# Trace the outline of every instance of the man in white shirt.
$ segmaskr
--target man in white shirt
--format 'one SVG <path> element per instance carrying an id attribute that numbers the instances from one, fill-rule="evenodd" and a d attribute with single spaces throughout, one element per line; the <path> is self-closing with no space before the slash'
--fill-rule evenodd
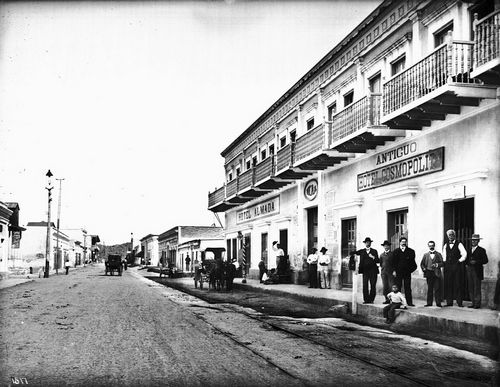
<path id="1" fill-rule="evenodd" d="M 330 280 L 329 271 L 330 258 L 326 253 L 327 249 L 323 246 L 320 251 L 320 254 L 318 258 L 318 266 L 320 277 L 319 284 L 319 288 L 325 288 L 331 289 L 331 284 Z M 323 282 L 323 287 L 322 285 Z"/>
<path id="2" fill-rule="evenodd" d="M 456 300 L 459 307 L 463 307 L 464 283 L 464 263 L 467 257 L 467 253 L 462 243 L 456 240 L 456 234 L 454 230 L 451 229 L 447 231 L 448 242 L 444 244 L 442 253 L 444 264 L 444 297 L 447 302 L 445 306 L 452 306 L 454 298 Z"/>

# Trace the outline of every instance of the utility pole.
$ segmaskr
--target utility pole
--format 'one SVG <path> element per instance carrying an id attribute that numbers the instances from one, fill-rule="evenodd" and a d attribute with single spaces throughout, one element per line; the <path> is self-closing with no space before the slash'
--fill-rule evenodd
<path id="1" fill-rule="evenodd" d="M 47 227 L 46 246 L 45 269 L 44 274 L 44 278 L 49 278 L 49 261 L 51 253 L 51 200 L 52 202 L 51 193 L 52 188 L 53 190 L 51 178 L 53 175 L 49 169 L 46 175 L 48 179 L 47 186 L 46 188 L 48 192 L 48 212 Z"/>
<path id="2" fill-rule="evenodd" d="M 56 270 L 56 274 L 58 274 L 58 270 L 60 262 L 59 241 L 60 220 L 61 204 L 61 203 L 62 181 L 66 179 L 62 178 L 56 179 L 58 182 L 59 180 L 59 186 L 58 207 L 57 227 L 56 244 L 56 259 L 57 261 L 55 266 Z"/>

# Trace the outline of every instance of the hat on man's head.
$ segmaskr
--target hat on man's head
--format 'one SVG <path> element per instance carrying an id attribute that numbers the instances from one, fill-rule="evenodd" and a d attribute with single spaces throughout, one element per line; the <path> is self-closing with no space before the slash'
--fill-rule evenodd
<path id="1" fill-rule="evenodd" d="M 480 234 L 472 234 L 471 238 L 469 239 L 474 240 L 479 240 L 484 239 L 480 237 Z"/>
<path id="2" fill-rule="evenodd" d="M 391 246 L 391 244 L 388 240 L 384 240 L 384 242 L 380 245 L 383 246 L 387 246 L 385 245 Z"/>
<path id="3" fill-rule="evenodd" d="M 272 243 L 273 247 L 275 244 L 278 244 L 278 241 L 273 241 Z"/>
<path id="4" fill-rule="evenodd" d="M 373 242 L 370 237 L 366 237 L 364 241 L 362 242 L 364 243 L 369 242 Z"/>
<path id="5" fill-rule="evenodd" d="M 321 253 L 324 253 L 329 250 L 324 247 L 323 246 L 320 250 Z"/>

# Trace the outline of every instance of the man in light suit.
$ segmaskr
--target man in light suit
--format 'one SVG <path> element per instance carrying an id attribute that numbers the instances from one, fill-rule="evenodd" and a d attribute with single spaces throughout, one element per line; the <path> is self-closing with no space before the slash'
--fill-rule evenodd
<path id="1" fill-rule="evenodd" d="M 471 240 L 472 248 L 468 251 L 466 260 L 465 261 L 469 293 L 472 304 L 469 308 L 479 309 L 481 305 L 481 282 L 484 278 L 483 267 L 488 261 L 486 250 L 478 245 L 480 239 L 482 239 L 479 234 L 472 234 Z"/>
<path id="2" fill-rule="evenodd" d="M 435 241 L 429 241 L 428 243 L 429 251 L 424 254 L 420 266 L 427 281 L 428 290 L 427 291 L 427 303 L 425 307 L 432 306 L 433 300 L 433 294 L 437 306 L 442 307 L 441 303 L 442 299 L 441 289 L 442 279 L 442 273 L 441 269 L 444 264 L 442 255 L 435 250 Z"/>
<path id="3" fill-rule="evenodd" d="M 360 256 L 360 260 L 358 268 L 359 274 L 363 274 L 363 294 L 364 304 L 372 304 L 376 295 L 376 284 L 379 271 L 377 264 L 380 263 L 377 251 L 371 247 L 372 240 L 367 236 L 363 242 L 366 247 L 355 252 L 355 254 Z M 369 285 L 371 289 L 368 289 Z"/>

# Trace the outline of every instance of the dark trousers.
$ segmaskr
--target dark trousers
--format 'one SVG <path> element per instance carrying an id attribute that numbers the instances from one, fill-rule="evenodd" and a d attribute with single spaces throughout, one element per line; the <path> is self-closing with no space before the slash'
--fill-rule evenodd
<path id="1" fill-rule="evenodd" d="M 404 294 L 408 304 L 410 305 L 413 304 L 412 298 L 411 281 L 411 273 L 397 273 L 395 281 L 396 285 L 400 288 L 398 289 L 403 290 L 404 287 Z"/>
<path id="2" fill-rule="evenodd" d="M 463 302 L 463 289 L 464 283 L 463 276 L 463 265 L 459 264 L 454 264 L 446 265 L 445 263 L 444 274 L 444 291 L 446 300 L 448 305 L 452 305 L 455 298 L 458 305 L 461 306 Z"/>
<path id="3" fill-rule="evenodd" d="M 436 305 L 441 305 L 442 298 L 441 291 L 441 278 L 436 276 L 432 271 L 426 271 L 427 291 L 427 305 L 432 305 L 433 301 L 433 297 L 434 297 Z"/>
<path id="4" fill-rule="evenodd" d="M 381 272 L 381 277 L 383 285 L 383 294 L 387 302 L 388 301 L 387 294 L 391 292 L 392 291 L 392 287 L 394 283 L 394 277 L 391 273 Z"/>
<path id="5" fill-rule="evenodd" d="M 497 279 L 494 296 L 494 303 L 497 307 L 498 306 L 500 305 L 500 279 Z"/>
<path id="6" fill-rule="evenodd" d="M 401 303 L 390 303 L 383 308 L 383 316 L 388 320 L 392 323 L 395 319 L 395 311 L 401 307 Z"/>
<path id="7" fill-rule="evenodd" d="M 364 302 L 373 302 L 375 298 L 376 294 L 376 286 L 377 278 L 378 274 L 374 271 L 373 272 L 363 273 L 363 298 Z"/>
<path id="8" fill-rule="evenodd" d="M 65 266 L 66 273 L 64 274 L 68 275 L 69 270 L 69 266 L 67 266 L 66 268 Z"/>
<path id="9" fill-rule="evenodd" d="M 310 264 L 308 270 L 310 287 L 313 288 L 318 288 L 318 282 L 317 263 L 316 265 Z"/>
<path id="10" fill-rule="evenodd" d="M 473 306 L 479 308 L 481 305 L 481 280 L 477 273 L 474 266 L 468 265 L 470 266 L 466 266 L 466 271 L 468 283 L 468 289 L 470 298 Z"/>

